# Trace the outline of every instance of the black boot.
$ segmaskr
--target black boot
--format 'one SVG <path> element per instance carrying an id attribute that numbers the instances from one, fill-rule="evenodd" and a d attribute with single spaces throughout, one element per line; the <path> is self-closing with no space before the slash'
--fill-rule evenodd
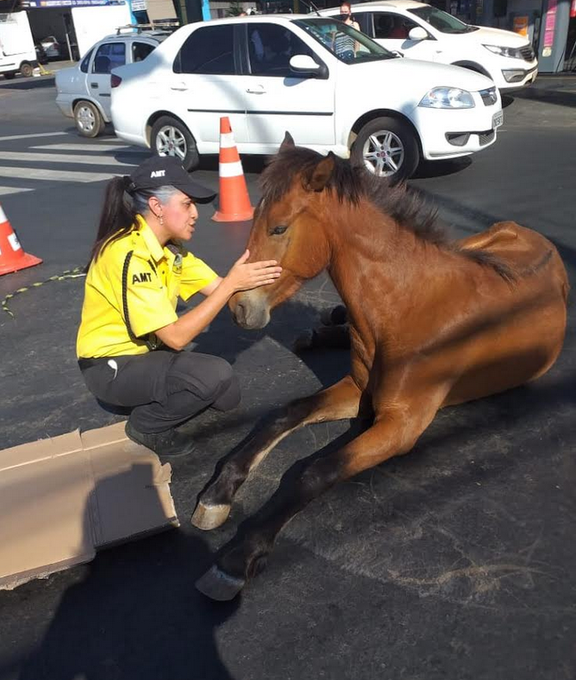
<path id="1" fill-rule="evenodd" d="M 143 433 L 137 430 L 128 419 L 125 429 L 126 434 L 129 439 L 150 449 L 160 456 L 173 458 L 187 455 L 193 452 L 196 447 L 190 437 L 182 434 L 173 429 L 159 433 Z"/>

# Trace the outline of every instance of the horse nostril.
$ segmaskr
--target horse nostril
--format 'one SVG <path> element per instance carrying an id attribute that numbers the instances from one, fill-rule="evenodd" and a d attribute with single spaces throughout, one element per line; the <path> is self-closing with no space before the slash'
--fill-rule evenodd
<path id="1" fill-rule="evenodd" d="M 242 302 L 237 302 L 234 311 L 234 316 L 235 320 L 238 324 L 242 325 L 246 322 L 247 312 L 246 305 Z"/>

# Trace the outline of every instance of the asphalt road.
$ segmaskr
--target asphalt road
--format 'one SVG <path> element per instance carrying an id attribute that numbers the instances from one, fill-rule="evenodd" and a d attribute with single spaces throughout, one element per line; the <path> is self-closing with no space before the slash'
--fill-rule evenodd
<path id="1" fill-rule="evenodd" d="M 0 594 L 0 680 L 176 680 L 301 678 L 416 680 L 572 680 L 576 675 L 575 487 L 576 321 L 572 306 L 564 351 L 554 368 L 538 382 L 506 394 L 442 412 L 410 455 L 365 473 L 310 505 L 283 533 L 266 569 L 233 604 L 215 605 L 203 599 L 192 586 L 240 520 L 269 496 L 283 470 L 293 461 L 344 435 L 349 425 L 316 425 L 286 439 L 241 491 L 230 525 L 212 534 L 199 533 L 187 522 L 198 494 L 219 458 L 239 442 L 257 417 L 274 406 L 332 383 L 347 370 L 346 354 L 324 352 L 298 358 L 290 349 L 293 338 L 316 320 L 317 311 L 339 299 L 323 275 L 276 312 L 268 329 L 254 334 L 238 330 L 224 312 L 200 338 L 197 349 L 221 354 L 233 362 L 243 385 L 243 406 L 227 416 L 202 415 L 190 428 L 202 449 L 196 458 L 175 464 L 172 489 L 183 528 L 101 553 L 94 562 Z M 107 177 L 130 171 L 144 156 L 109 136 L 83 141 L 55 108 L 52 79 L 0 82 L 0 201 L 26 250 L 45 259 L 41 266 L 0 278 L 0 298 L 17 289 L 86 263 Z M 548 79 L 509 103 L 497 144 L 472 159 L 425 167 L 412 182 L 427 193 L 456 237 L 476 232 L 498 220 L 511 219 L 540 231 L 557 243 L 573 281 L 576 274 L 576 85 L 573 79 Z M 50 283 L 10 299 L 14 320 L 0 311 L 0 448 L 116 421 L 119 417 L 100 409 L 84 386 L 75 362 L 74 345 L 82 298 L 82 278 Z M 223 273 L 244 248 L 249 226 L 213 224 L 210 207 L 203 207 L 192 249 Z M 250 193 L 255 201 L 262 159 L 244 159 Z M 195 173 L 198 180 L 217 187 L 214 159 Z"/>

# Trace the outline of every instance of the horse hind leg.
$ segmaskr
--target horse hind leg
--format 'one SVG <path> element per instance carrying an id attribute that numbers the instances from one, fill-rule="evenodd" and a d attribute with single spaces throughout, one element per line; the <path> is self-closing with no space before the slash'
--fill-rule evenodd
<path id="1" fill-rule="evenodd" d="M 255 429 L 238 451 L 226 460 L 216 472 L 212 480 L 199 496 L 197 505 L 191 519 L 192 524 L 201 530 L 211 530 L 222 525 L 228 517 L 235 494 L 250 474 L 276 445 L 290 433 L 307 424 L 352 418 L 358 415 L 361 393 L 352 377 L 348 376 L 331 387 L 316 394 L 292 402 L 271 415 Z"/>

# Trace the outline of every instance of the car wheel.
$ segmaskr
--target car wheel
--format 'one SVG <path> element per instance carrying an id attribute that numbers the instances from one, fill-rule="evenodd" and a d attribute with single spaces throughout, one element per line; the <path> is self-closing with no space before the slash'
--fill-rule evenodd
<path id="1" fill-rule="evenodd" d="M 9 73 L 4 73 L 4 77 L 7 81 L 8 80 L 14 79 L 16 74 L 13 72 Z"/>
<path id="2" fill-rule="evenodd" d="M 20 67 L 20 72 L 23 77 L 30 77 L 33 75 L 33 71 L 34 71 L 33 67 L 30 63 L 26 62 L 23 62 Z"/>
<path id="3" fill-rule="evenodd" d="M 185 125 L 176 119 L 168 116 L 163 116 L 154 123 L 151 133 L 151 148 L 158 156 L 173 156 L 179 159 L 186 170 L 190 171 L 196 168 L 199 163 L 199 156 L 195 140 Z"/>
<path id="4" fill-rule="evenodd" d="M 368 122 L 360 131 L 351 149 L 351 160 L 357 164 L 362 165 L 371 173 L 377 176 L 395 181 L 409 178 L 415 172 L 420 160 L 419 149 L 416 135 L 408 125 L 402 121 L 387 117 L 381 117 Z"/>
<path id="5" fill-rule="evenodd" d="M 98 109 L 93 103 L 86 101 L 82 101 L 77 103 L 74 109 L 74 118 L 78 132 L 83 136 L 90 138 L 94 138 L 101 134 L 104 128 L 105 123 Z"/>

